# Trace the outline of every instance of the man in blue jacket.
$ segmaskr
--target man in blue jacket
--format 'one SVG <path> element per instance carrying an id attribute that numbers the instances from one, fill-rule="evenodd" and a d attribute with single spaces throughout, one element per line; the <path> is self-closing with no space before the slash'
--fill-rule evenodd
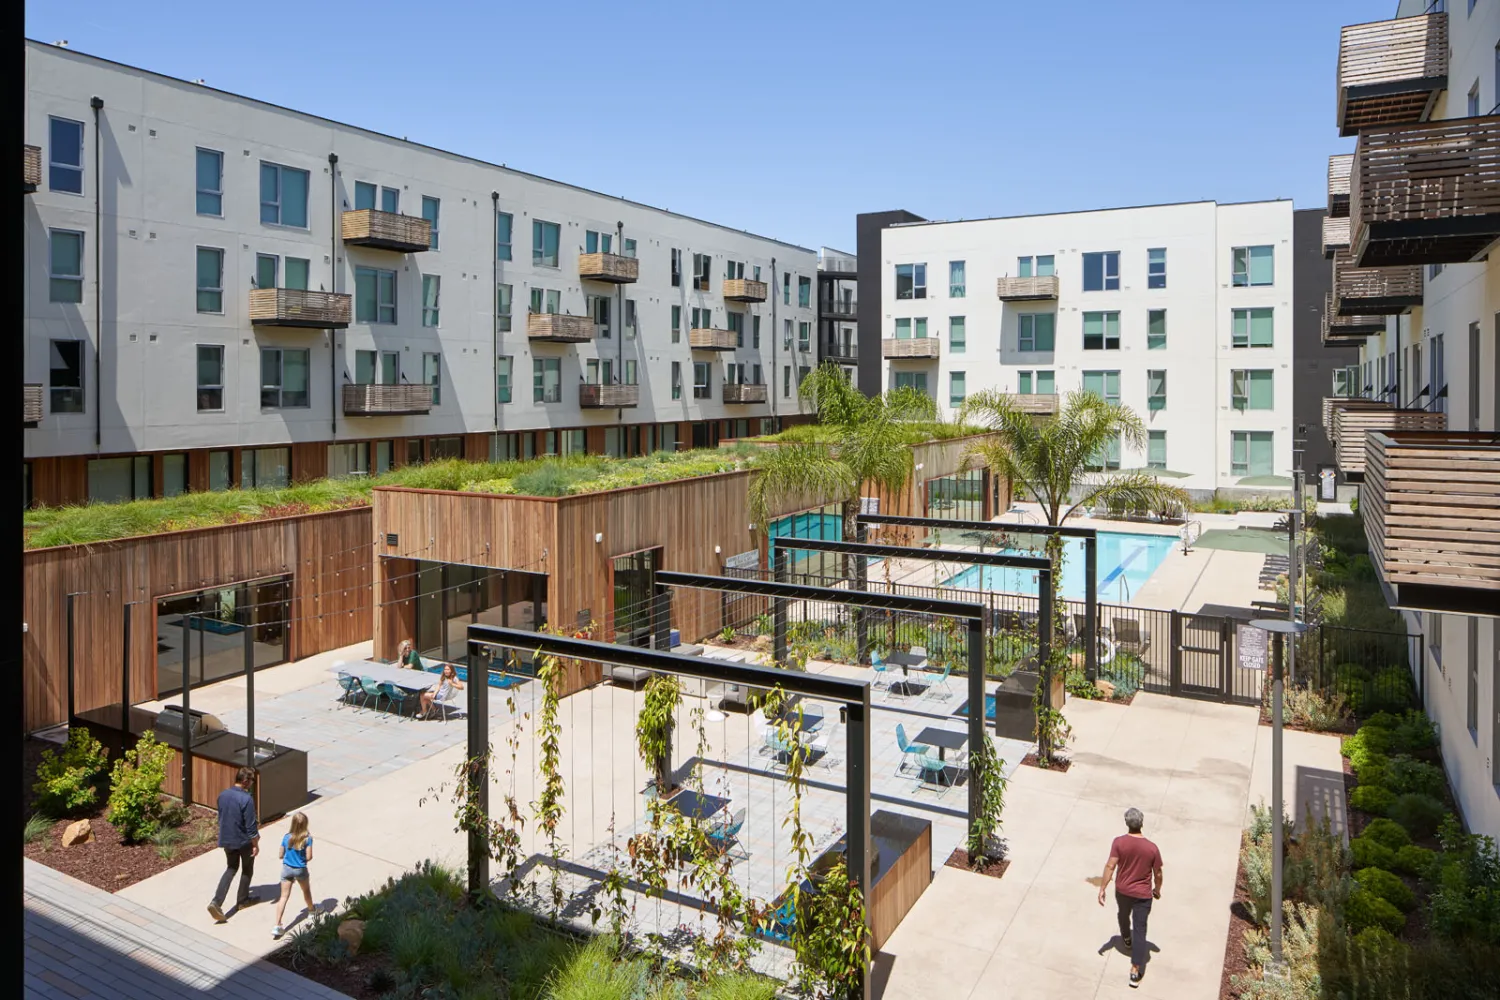
<path id="1" fill-rule="evenodd" d="M 234 784 L 220 794 L 217 800 L 219 827 L 218 844 L 226 854 L 226 869 L 219 881 L 216 893 L 207 908 L 217 923 L 226 920 L 222 907 L 237 870 L 241 872 L 236 908 L 246 907 L 256 902 L 251 893 L 254 859 L 258 852 L 259 834 L 255 800 L 249 790 L 254 784 L 256 771 L 245 765 L 238 770 Z"/>

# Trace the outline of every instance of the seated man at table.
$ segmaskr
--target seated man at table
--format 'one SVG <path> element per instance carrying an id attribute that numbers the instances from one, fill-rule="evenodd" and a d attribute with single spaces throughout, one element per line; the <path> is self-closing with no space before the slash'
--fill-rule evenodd
<path id="1" fill-rule="evenodd" d="M 442 672 L 437 688 L 424 691 L 420 694 L 421 711 L 417 718 L 426 720 L 435 702 L 446 699 L 452 690 L 462 690 L 464 686 L 457 676 L 454 666 L 450 663 L 445 663 Z"/>
<path id="2" fill-rule="evenodd" d="M 402 641 L 398 648 L 398 665 L 418 670 L 425 670 L 420 657 L 414 648 L 414 641 L 408 638 Z"/>

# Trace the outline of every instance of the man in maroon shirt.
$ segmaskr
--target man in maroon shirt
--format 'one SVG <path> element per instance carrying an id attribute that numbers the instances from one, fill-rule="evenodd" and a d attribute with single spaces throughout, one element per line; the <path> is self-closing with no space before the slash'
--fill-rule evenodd
<path id="1" fill-rule="evenodd" d="M 1141 833 L 1144 819 L 1140 810 L 1132 807 L 1126 811 L 1124 817 L 1128 833 L 1114 839 L 1100 885 L 1098 899 L 1101 906 L 1105 905 L 1106 889 L 1112 877 L 1116 877 L 1116 897 L 1120 935 L 1124 944 L 1131 952 L 1130 987 L 1137 988 L 1142 975 L 1147 952 L 1146 935 L 1147 919 L 1154 899 L 1159 899 L 1162 885 L 1162 861 L 1159 848 Z"/>

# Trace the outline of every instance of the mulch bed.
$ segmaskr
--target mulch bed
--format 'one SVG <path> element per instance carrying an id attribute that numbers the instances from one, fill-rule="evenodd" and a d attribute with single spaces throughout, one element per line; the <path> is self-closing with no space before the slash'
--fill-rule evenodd
<path id="1" fill-rule="evenodd" d="M 1254 926 L 1248 917 L 1245 869 L 1241 861 L 1237 868 L 1234 898 L 1230 908 L 1231 917 L 1227 936 L 1219 996 L 1220 1000 L 1235 1000 L 1237 995 L 1230 982 L 1231 975 L 1245 976 L 1249 969 L 1244 940 L 1244 932 Z"/>
<path id="2" fill-rule="evenodd" d="M 377 1000 L 388 992 L 373 989 L 370 984 L 372 974 L 383 968 L 390 969 L 390 960 L 382 954 L 358 955 L 338 964 L 302 958 L 294 959 L 293 949 L 288 945 L 267 956 L 269 962 L 357 1000 Z"/>
<path id="3" fill-rule="evenodd" d="M 944 865 L 999 879 L 1002 877 L 1010 864 L 1010 859 L 988 859 L 982 867 L 975 867 L 970 864 L 969 856 L 966 848 L 960 847 L 953 850 Z"/>
<path id="4" fill-rule="evenodd" d="M 156 845 L 149 842 L 132 845 L 122 843 L 120 835 L 104 816 L 107 805 L 107 789 L 93 811 L 54 822 L 47 834 L 24 846 L 23 852 L 26 857 L 105 891 L 118 891 L 200 855 L 216 849 L 216 813 L 201 807 L 192 807 L 190 820 L 180 828 L 184 840 L 175 846 L 171 858 L 164 859 L 157 852 Z M 27 812 L 31 810 L 33 798 L 31 790 L 42 751 L 59 749 L 56 745 L 38 739 L 26 739 L 23 746 L 23 772 Z M 62 847 L 60 837 L 70 822 L 88 817 L 95 837 L 94 841 L 70 847 Z M 191 845 L 187 842 L 198 829 L 215 832 L 203 844 Z"/>
<path id="5" fill-rule="evenodd" d="M 1021 765 L 1059 773 L 1065 773 L 1071 768 L 1072 758 L 1054 757 L 1050 766 L 1044 769 L 1039 765 L 1036 752 L 1027 754 L 1021 761 Z"/>

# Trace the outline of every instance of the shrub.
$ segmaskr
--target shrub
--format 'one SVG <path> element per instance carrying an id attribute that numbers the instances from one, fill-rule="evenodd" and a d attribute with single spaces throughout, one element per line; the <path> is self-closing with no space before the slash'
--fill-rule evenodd
<path id="1" fill-rule="evenodd" d="M 33 787 L 36 809 L 48 815 L 64 816 L 89 808 L 96 803 L 98 791 L 97 785 L 107 766 L 107 754 L 98 740 L 94 738 L 85 726 L 69 727 L 67 742 L 59 752 L 43 751 L 37 771 L 37 779 Z"/>
<path id="2" fill-rule="evenodd" d="M 1356 868 L 1366 868 L 1371 867 L 1392 870 L 1396 864 L 1397 852 L 1377 841 L 1358 837 L 1351 840 L 1350 845 L 1353 864 Z"/>
<path id="3" fill-rule="evenodd" d="M 1367 718 L 1361 726 L 1361 730 L 1368 728 L 1389 731 L 1396 729 L 1401 721 L 1401 717 L 1391 712 L 1381 711 L 1374 714 Z"/>
<path id="4" fill-rule="evenodd" d="M 1384 816 L 1397 797 L 1395 793 L 1377 785 L 1359 785 L 1349 796 L 1349 807 L 1374 816 Z"/>
<path id="5" fill-rule="evenodd" d="M 1392 729 L 1392 750 L 1407 753 L 1414 753 L 1436 747 L 1439 741 L 1439 735 L 1435 723 L 1420 710 L 1414 709 L 1405 713 L 1398 725 Z"/>
<path id="6" fill-rule="evenodd" d="M 23 837 L 24 843 L 29 844 L 36 842 L 49 833 L 53 825 L 53 821 L 46 815 L 39 813 L 34 813 L 25 820 Z"/>
<path id="7" fill-rule="evenodd" d="M 1116 699 L 1129 699 L 1140 687 L 1143 682 L 1147 666 L 1136 654 L 1118 651 L 1110 662 L 1101 666 L 1100 675 L 1114 686 Z"/>
<path id="8" fill-rule="evenodd" d="M 1284 693 L 1284 709 L 1290 724 L 1314 731 L 1326 732 L 1345 730 L 1352 718 L 1352 712 L 1345 697 L 1335 692 L 1327 695 L 1312 688 L 1290 687 Z"/>
<path id="9" fill-rule="evenodd" d="M 1356 933 L 1371 927 L 1381 928 L 1394 935 L 1400 932 L 1405 926 L 1405 916 L 1398 908 L 1386 900 L 1363 888 L 1357 888 L 1349 894 L 1345 910 L 1345 917 L 1350 929 Z"/>
<path id="10" fill-rule="evenodd" d="M 1449 812 L 1441 801 L 1431 796 L 1419 793 L 1408 793 L 1399 796 L 1388 812 L 1390 818 L 1401 825 L 1412 837 L 1420 839 L 1431 835 L 1436 832 Z"/>
<path id="11" fill-rule="evenodd" d="M 1412 677 L 1405 667 L 1391 666 L 1377 671 L 1372 677 L 1362 706 L 1356 710 L 1362 712 L 1401 711 L 1409 708 L 1415 699 Z"/>
<path id="12" fill-rule="evenodd" d="M 1397 850 L 1393 866 L 1382 866 L 1401 873 L 1426 879 L 1432 870 L 1436 855 L 1434 851 L 1415 845 L 1408 844 Z"/>
<path id="13" fill-rule="evenodd" d="M 1385 900 L 1404 912 L 1410 911 L 1415 906 L 1415 898 L 1411 889 L 1395 874 L 1377 867 L 1366 867 L 1355 872 L 1353 878 L 1359 888 L 1368 891 Z"/>
<path id="14" fill-rule="evenodd" d="M 1500 857 L 1491 838 L 1465 833 L 1455 817 L 1450 816 L 1443 821 L 1440 836 L 1444 851 L 1435 859 L 1434 880 L 1437 884 L 1431 899 L 1431 923 L 1434 931 L 1451 940 L 1471 940 L 1492 945 L 1500 944 Z"/>
<path id="15" fill-rule="evenodd" d="M 1351 765 L 1356 768 L 1371 756 L 1385 754 L 1390 750 L 1391 735 L 1388 730 L 1381 728 L 1373 728 L 1366 724 L 1361 726 L 1354 735 L 1344 738 L 1341 742 L 1341 753 L 1351 761 Z"/>
<path id="16" fill-rule="evenodd" d="M 174 753 L 172 748 L 156 741 L 152 732 L 148 730 L 133 749 L 116 761 L 112 772 L 108 819 L 127 842 L 137 842 L 150 835 L 160 824 L 164 809 L 161 791 L 167 765 Z"/>
<path id="17" fill-rule="evenodd" d="M 1446 780 L 1443 770 L 1439 767 L 1404 754 L 1399 754 L 1390 758 L 1386 771 L 1385 787 L 1398 794 L 1413 792 L 1439 798 L 1446 792 Z"/>
<path id="18" fill-rule="evenodd" d="M 1369 754 L 1360 765 L 1355 765 L 1354 769 L 1360 785 L 1385 787 L 1388 783 L 1388 774 L 1389 758 L 1382 754 Z"/>
<path id="19" fill-rule="evenodd" d="M 1359 839 L 1376 842 L 1394 851 L 1411 843 L 1411 839 L 1406 829 L 1390 819 L 1378 819 L 1371 822 L 1360 835 Z"/>

